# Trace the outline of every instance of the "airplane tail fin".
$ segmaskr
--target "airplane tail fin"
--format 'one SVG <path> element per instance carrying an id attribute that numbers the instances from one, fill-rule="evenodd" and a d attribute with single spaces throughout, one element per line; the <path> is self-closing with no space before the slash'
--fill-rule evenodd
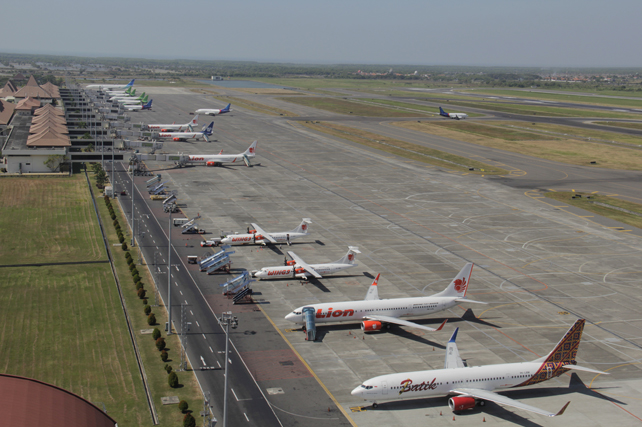
<path id="1" fill-rule="evenodd" d="M 152 101 L 154 100 L 149 100 L 149 102 L 147 102 L 147 103 L 143 105 L 143 109 L 151 109 L 152 105 Z"/>
<path id="2" fill-rule="evenodd" d="M 226 107 L 221 110 L 220 113 L 222 113 L 229 112 L 231 107 L 231 103 L 229 103 Z"/>
<path id="3" fill-rule="evenodd" d="M 131 96 L 135 96 L 136 90 L 137 89 L 132 89 L 132 91 L 130 93 Z"/>
<path id="4" fill-rule="evenodd" d="M 304 233 L 309 234 L 308 231 L 308 224 L 311 224 L 311 219 L 309 218 L 303 218 L 301 223 L 300 223 L 298 227 L 290 231 L 289 233 L 293 234 L 294 233 Z"/>
<path id="5" fill-rule="evenodd" d="M 445 112 L 442 108 L 443 107 L 439 107 L 439 112 L 440 112 L 439 114 L 443 116 L 448 116 L 448 113 Z"/>
<path id="6" fill-rule="evenodd" d="M 585 324 L 585 319 L 578 319 L 571 327 L 551 352 L 546 356 L 535 360 L 538 362 L 571 364 L 572 365 L 576 363 L 575 360 Z"/>
<path id="7" fill-rule="evenodd" d="M 255 140 L 248 148 L 243 154 L 248 157 L 254 157 L 257 144 L 258 141 Z"/>
<path id="8" fill-rule="evenodd" d="M 354 265 L 355 264 L 356 254 L 360 254 L 361 253 L 358 248 L 359 247 L 349 246 L 349 249 L 347 253 L 340 259 L 335 262 L 337 264 L 350 264 Z"/>
<path id="9" fill-rule="evenodd" d="M 133 79 L 125 86 L 129 87 L 133 86 L 133 85 L 135 81 L 135 79 Z"/>
<path id="10" fill-rule="evenodd" d="M 467 263 L 456 276 L 445 290 L 435 295 L 435 296 L 446 297 L 456 297 L 461 298 L 465 297 L 468 288 L 469 282 L 473 267 L 473 263 Z"/>
<path id="11" fill-rule="evenodd" d="M 191 119 L 190 125 L 197 125 L 198 123 L 198 115 L 195 115 L 192 120 Z"/>
<path id="12" fill-rule="evenodd" d="M 207 136 L 211 135 L 213 130 L 213 122 L 214 124 L 213 120 L 203 131 L 203 134 Z"/>
<path id="13" fill-rule="evenodd" d="M 365 297 L 364 300 L 379 300 L 378 293 L 378 282 L 381 274 L 377 274 L 377 275 L 373 282 L 369 288 Z"/>

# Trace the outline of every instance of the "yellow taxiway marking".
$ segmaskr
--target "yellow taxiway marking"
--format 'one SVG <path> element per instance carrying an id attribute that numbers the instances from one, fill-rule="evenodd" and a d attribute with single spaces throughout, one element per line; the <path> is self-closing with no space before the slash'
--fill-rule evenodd
<path id="1" fill-rule="evenodd" d="M 558 205 L 560 206 L 553 205 L 553 207 L 558 208 L 568 208 L 568 206 Z"/>
<path id="2" fill-rule="evenodd" d="M 555 192 L 557 191 L 553 189 L 549 189 L 549 191 L 554 192 Z"/>
<path id="3" fill-rule="evenodd" d="M 350 410 L 353 412 L 362 412 L 367 411 L 366 407 L 358 406 L 354 407 L 350 407 Z"/>
<path id="4" fill-rule="evenodd" d="M 590 215 L 592 216 L 579 216 L 582 218 L 592 218 L 595 216 Z"/>

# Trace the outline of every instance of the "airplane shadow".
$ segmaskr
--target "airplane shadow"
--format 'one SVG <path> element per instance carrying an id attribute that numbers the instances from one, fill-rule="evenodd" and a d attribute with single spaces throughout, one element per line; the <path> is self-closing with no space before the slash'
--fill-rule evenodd
<path id="1" fill-rule="evenodd" d="M 315 240 L 315 243 L 321 245 L 321 246 L 325 246 L 325 245 L 322 241 L 318 240 Z"/>
<path id="2" fill-rule="evenodd" d="M 461 318 L 455 318 L 451 320 L 449 318 L 449 322 L 456 323 L 464 321 L 474 323 L 481 325 L 488 326 L 500 329 L 501 327 L 492 323 L 482 320 L 476 317 L 472 309 L 468 308 Z"/>
<path id="3" fill-rule="evenodd" d="M 363 276 L 368 277 L 369 279 L 373 279 L 376 277 L 374 276 L 368 272 L 363 272 Z"/>

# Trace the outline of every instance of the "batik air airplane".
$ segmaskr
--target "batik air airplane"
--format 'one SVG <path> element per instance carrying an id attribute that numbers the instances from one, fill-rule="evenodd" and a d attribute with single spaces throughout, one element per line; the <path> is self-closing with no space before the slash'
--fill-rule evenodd
<path id="1" fill-rule="evenodd" d="M 161 132 L 178 131 L 185 129 L 193 130 L 192 126 L 198 125 L 198 115 L 195 115 L 191 121 L 185 124 L 175 124 L 177 123 L 169 124 L 149 124 L 148 127 L 151 130 L 160 130 Z"/>
<path id="2" fill-rule="evenodd" d="M 207 155 L 189 155 L 185 163 L 205 163 L 206 166 L 217 166 L 226 163 L 234 163 L 242 161 L 245 162 L 246 166 L 251 166 L 250 160 L 256 156 L 255 152 L 258 141 L 254 141 L 243 153 L 235 154 L 224 154 L 222 149 L 219 154 Z"/>
<path id="3" fill-rule="evenodd" d="M 355 263 L 355 254 L 361 253 L 357 247 L 349 247 L 348 252 L 341 258 L 335 262 L 322 264 L 308 264 L 293 252 L 289 251 L 287 253 L 293 259 L 287 262 L 285 266 L 269 267 L 265 267 L 258 271 L 252 272 L 253 276 L 258 279 L 272 279 L 295 278 L 305 279 L 311 276 L 317 278 L 321 278 L 325 275 L 331 274 L 359 265 Z"/>
<path id="4" fill-rule="evenodd" d="M 468 117 L 467 114 L 463 113 L 448 113 L 444 111 L 441 107 L 439 107 L 440 113 L 438 113 L 442 116 L 449 118 L 458 120 L 462 119 L 466 119 Z"/>
<path id="5" fill-rule="evenodd" d="M 129 111 L 151 110 L 152 106 L 152 101 L 154 100 L 148 100 L 150 101 L 144 104 L 127 104 L 123 105 L 123 108 Z"/>
<path id="6" fill-rule="evenodd" d="M 176 141 L 185 141 L 188 139 L 193 139 L 197 140 L 202 137 L 205 141 L 209 142 L 208 136 L 212 136 L 213 124 L 213 120 L 210 124 L 201 131 L 197 132 L 159 132 L 158 135 L 159 138 L 170 138 Z"/>
<path id="7" fill-rule="evenodd" d="M 226 113 L 231 111 L 230 109 L 231 107 L 231 103 L 224 108 L 222 109 L 199 109 L 195 111 L 195 114 L 214 115 L 212 116 Z"/>
<path id="8" fill-rule="evenodd" d="M 298 227 L 290 231 L 284 232 L 273 232 L 269 233 L 260 228 L 257 224 L 253 223 L 250 225 L 254 228 L 246 234 L 240 234 L 228 235 L 221 240 L 221 244 L 235 245 L 256 244 L 261 244 L 263 245 L 285 243 L 290 244 L 291 240 L 309 235 L 308 228 L 308 224 L 312 224 L 310 218 L 303 218 Z"/>
<path id="9" fill-rule="evenodd" d="M 95 84 L 86 86 L 86 89 L 102 90 L 103 89 L 125 89 L 129 87 L 133 86 L 135 79 L 132 79 L 129 83 L 125 85 L 119 84 Z"/>
<path id="10" fill-rule="evenodd" d="M 496 393 L 495 390 L 508 389 L 536 384 L 558 376 L 569 371 L 582 371 L 597 374 L 607 373 L 576 365 L 576 357 L 585 323 L 585 319 L 578 319 L 557 345 L 547 356 L 528 362 L 466 367 L 461 359 L 455 342 L 458 328 L 454 332 L 447 346 L 444 369 L 399 373 L 380 376 L 368 380 L 350 393 L 373 403 L 373 407 L 377 407 L 376 401 L 387 400 L 422 398 L 434 396 L 454 396 L 449 398 L 449 406 L 455 412 L 473 408 L 477 404 L 483 407 L 487 401 L 551 417 L 563 414 L 570 402 L 566 403 L 557 413 L 552 413 Z"/>
<path id="11" fill-rule="evenodd" d="M 299 307 L 285 317 L 285 319 L 298 324 L 306 324 L 303 312 L 304 308 L 313 307 L 315 314 L 315 324 L 343 322 L 361 322 L 361 328 L 366 332 L 379 331 L 386 325 L 393 324 L 425 330 L 432 332 L 441 330 L 447 321 L 444 321 L 439 327 L 435 329 L 412 322 L 400 319 L 400 317 L 415 316 L 424 316 L 448 309 L 460 303 L 470 302 L 485 304 L 485 303 L 466 299 L 466 295 L 473 266 L 473 263 L 467 263 L 444 291 L 431 296 L 387 299 L 379 299 L 378 292 L 378 282 L 380 275 L 375 278 L 366 295 L 364 300 L 316 304 Z"/>

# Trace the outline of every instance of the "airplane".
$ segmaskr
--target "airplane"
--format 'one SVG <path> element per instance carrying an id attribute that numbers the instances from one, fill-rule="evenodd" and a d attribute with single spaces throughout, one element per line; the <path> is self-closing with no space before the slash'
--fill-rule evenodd
<path id="1" fill-rule="evenodd" d="M 127 110 L 130 111 L 151 110 L 153 100 L 148 100 L 150 101 L 145 104 L 126 104 L 122 106 Z"/>
<path id="2" fill-rule="evenodd" d="M 468 117 L 467 114 L 463 113 L 448 113 L 444 111 L 441 107 L 439 107 L 440 113 L 438 113 L 442 116 L 449 118 L 458 120 L 462 119 L 466 119 Z"/>
<path id="3" fill-rule="evenodd" d="M 261 244 L 265 245 L 270 244 L 286 243 L 289 245 L 291 241 L 297 238 L 309 235 L 308 228 L 308 224 L 312 224 L 310 218 L 303 218 L 302 221 L 297 228 L 287 232 L 273 232 L 269 233 L 260 228 L 257 224 L 253 223 L 250 225 L 254 228 L 246 234 L 235 234 L 226 236 L 221 240 L 221 244 L 237 245 L 254 244 Z"/>
<path id="4" fill-rule="evenodd" d="M 134 96 L 136 91 L 136 89 L 132 89 L 132 87 L 128 87 L 125 91 L 105 91 L 106 95 L 114 97 L 115 96 Z"/>
<path id="5" fill-rule="evenodd" d="M 123 99 L 133 99 L 137 96 L 135 94 L 136 90 L 137 89 L 134 89 L 128 93 L 123 93 L 107 94 L 110 95 L 109 101 L 117 101 Z M 141 96 L 145 95 L 143 93 Z"/>
<path id="6" fill-rule="evenodd" d="M 232 111 L 230 110 L 231 104 L 230 102 L 225 108 L 221 109 L 199 109 L 195 111 L 195 114 L 214 115 L 222 114 Z"/>
<path id="7" fill-rule="evenodd" d="M 185 124 L 151 124 L 147 125 L 150 130 L 158 129 L 163 132 L 174 131 L 179 131 L 184 128 L 189 128 L 191 132 L 193 126 L 198 124 L 198 115 L 195 115 L 191 121 Z"/>
<path id="8" fill-rule="evenodd" d="M 341 258 L 335 262 L 322 264 L 308 264 L 293 252 L 288 251 L 288 255 L 293 259 L 291 261 L 287 261 L 285 266 L 266 267 L 252 273 L 255 278 L 260 279 L 298 278 L 305 279 L 310 276 L 321 279 L 324 275 L 331 274 L 359 265 L 355 263 L 355 254 L 361 253 L 357 247 L 350 246 L 348 252 Z"/>
<path id="9" fill-rule="evenodd" d="M 136 103 L 147 102 L 147 101 L 146 97 L 149 95 L 146 95 L 144 91 L 139 97 L 133 98 L 135 97 L 118 98 L 114 100 L 118 103 L 123 104 L 132 104 Z"/>
<path id="10" fill-rule="evenodd" d="M 203 131 L 193 132 L 159 132 L 158 135 L 159 138 L 171 138 L 175 141 L 185 141 L 188 139 L 195 139 L 197 140 L 201 137 L 208 142 L 209 142 L 207 137 L 212 135 L 213 124 L 213 120 Z"/>
<path id="11" fill-rule="evenodd" d="M 247 166 L 250 166 L 250 159 L 255 157 L 255 152 L 258 141 L 254 141 L 245 152 L 232 155 L 224 155 L 222 149 L 219 154 L 209 155 L 189 155 L 185 163 L 204 163 L 208 166 L 215 166 L 220 165 L 223 163 L 234 163 L 237 161 L 243 160 Z"/>
<path id="12" fill-rule="evenodd" d="M 107 89 L 125 89 L 129 87 L 133 86 L 135 79 L 132 79 L 130 82 L 125 85 L 119 84 L 97 84 L 89 85 L 84 88 L 88 89 L 94 89 L 98 90 Z"/>
<path id="13" fill-rule="evenodd" d="M 353 390 L 351 394 L 373 403 L 372 407 L 377 408 L 377 400 L 409 399 L 436 396 L 449 396 L 449 407 L 455 412 L 473 408 L 475 405 L 484 406 L 487 401 L 551 417 L 562 415 L 570 403 L 570 400 L 556 413 L 549 412 L 497 393 L 494 390 L 526 386 L 542 382 L 572 370 L 601 374 L 607 373 L 576 365 L 576 356 L 585 323 L 585 319 L 578 319 L 556 346 L 548 355 L 529 362 L 499 364 L 469 367 L 465 366 L 459 354 L 455 340 L 459 329 L 456 329 L 447 345 L 444 369 L 409 372 L 384 375 L 369 379 Z"/>
<path id="14" fill-rule="evenodd" d="M 432 332 L 441 330 L 447 321 L 444 321 L 439 327 L 435 329 L 409 321 L 399 319 L 399 317 L 414 316 L 423 316 L 450 308 L 460 303 L 468 302 L 486 304 L 486 303 L 467 299 L 466 295 L 473 266 L 473 263 L 467 263 L 444 291 L 430 296 L 387 299 L 379 299 L 378 292 L 378 283 L 380 275 L 377 275 L 367 292 L 364 300 L 314 304 L 299 307 L 284 317 L 286 320 L 299 324 L 305 324 L 304 309 L 312 307 L 315 313 L 315 324 L 356 321 L 361 322 L 361 329 L 365 332 L 380 331 L 385 324 L 387 328 L 392 324 L 426 330 Z"/>

